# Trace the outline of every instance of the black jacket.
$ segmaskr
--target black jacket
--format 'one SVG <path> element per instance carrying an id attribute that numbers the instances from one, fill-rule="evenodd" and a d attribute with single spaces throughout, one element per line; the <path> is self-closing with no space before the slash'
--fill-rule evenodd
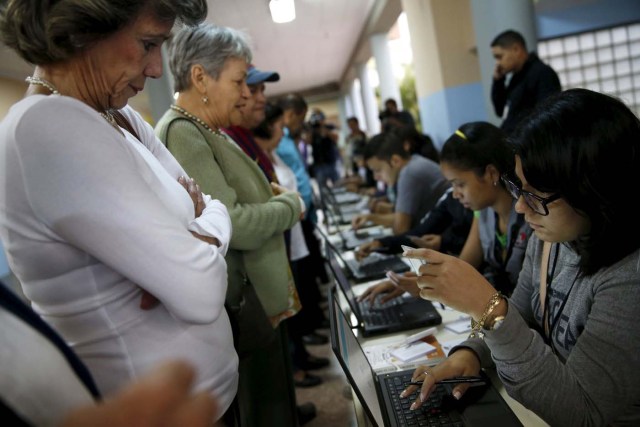
<path id="1" fill-rule="evenodd" d="M 509 109 L 507 117 L 503 121 L 501 127 L 508 135 L 513 131 L 521 119 L 525 117 L 535 105 L 550 95 L 561 91 L 561 85 L 557 74 L 551 67 L 542 62 L 535 53 L 530 53 L 529 57 L 521 70 L 513 75 L 508 87 L 505 87 L 505 78 L 493 81 L 492 88 L 492 100 L 496 114 L 501 117 L 507 105 Z"/>
<path id="2" fill-rule="evenodd" d="M 473 219 L 473 212 L 466 208 L 454 198 L 452 190 L 448 190 L 442 197 L 435 206 L 425 217 L 420 223 L 406 233 L 401 235 L 384 237 L 379 239 L 380 243 L 392 253 L 398 253 L 403 251 L 400 245 L 415 246 L 407 236 L 421 236 L 425 234 L 438 234 L 442 236 L 440 252 L 458 255 L 461 251 L 467 238 Z"/>

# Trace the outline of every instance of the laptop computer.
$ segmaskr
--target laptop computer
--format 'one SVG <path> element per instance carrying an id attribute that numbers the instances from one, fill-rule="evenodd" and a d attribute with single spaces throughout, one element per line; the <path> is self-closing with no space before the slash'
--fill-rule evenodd
<path id="1" fill-rule="evenodd" d="M 363 196 L 359 194 L 354 192 L 347 191 L 345 187 L 329 187 L 325 185 L 320 189 L 325 195 L 331 198 L 332 203 L 340 204 L 344 204 L 355 203 L 360 201 Z"/>
<path id="2" fill-rule="evenodd" d="M 339 250 L 333 244 L 323 232 L 319 230 L 320 234 L 322 234 L 326 243 L 327 258 L 337 257 L 342 262 L 349 272 L 350 276 L 356 281 L 361 282 L 384 278 L 389 270 L 397 273 L 401 273 L 410 270 L 410 266 L 398 255 L 394 254 L 382 254 L 374 252 L 364 259 L 359 261 L 354 258 L 347 259 L 343 258 Z M 330 250 L 334 255 L 329 254 Z"/>
<path id="3" fill-rule="evenodd" d="M 486 379 L 486 384 L 469 388 L 465 394 L 459 401 L 452 397 L 450 385 L 438 385 L 420 409 L 412 411 L 408 408 L 416 398 L 415 394 L 406 398 L 400 398 L 399 394 L 405 389 L 411 379 L 414 369 L 403 370 L 390 373 L 375 374 L 344 313 L 341 308 L 333 287 L 329 295 L 329 313 L 331 333 L 330 337 L 332 349 L 366 414 L 372 424 L 379 427 L 425 426 L 456 426 L 475 427 L 498 426 L 503 427 L 522 426 L 522 424 L 483 372 L 482 376 Z"/>
<path id="4" fill-rule="evenodd" d="M 358 320 L 360 328 L 364 336 L 370 336 L 437 325 L 442 324 L 442 318 L 431 302 L 410 296 L 408 298 L 400 296 L 382 304 L 378 301 L 373 305 L 365 301 L 359 301 L 341 267 L 331 248 L 328 248 L 329 262 L 330 268 L 338 285 L 344 294 L 353 312 Z"/>
<path id="5" fill-rule="evenodd" d="M 355 202 L 341 203 L 337 202 L 330 190 L 325 188 L 325 189 L 321 191 L 321 195 L 320 199 L 324 211 L 330 211 L 333 215 L 332 221 L 338 224 L 350 224 L 353 219 L 358 215 L 368 212 L 366 208 L 367 200 L 356 194 L 359 198 Z"/>
<path id="6" fill-rule="evenodd" d="M 374 226 L 363 228 L 356 230 L 351 229 L 347 230 L 342 230 L 340 227 L 341 221 L 335 218 L 334 212 L 330 209 L 324 210 L 331 223 L 335 225 L 336 232 L 340 237 L 343 249 L 349 250 L 357 248 L 359 246 L 372 240 L 381 238 L 389 234 L 381 226 Z"/>

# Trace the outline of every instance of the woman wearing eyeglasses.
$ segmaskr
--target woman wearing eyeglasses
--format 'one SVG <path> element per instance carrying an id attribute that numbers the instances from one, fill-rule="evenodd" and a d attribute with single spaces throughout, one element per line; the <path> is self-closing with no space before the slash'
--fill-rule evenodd
<path id="1" fill-rule="evenodd" d="M 640 120 L 618 99 L 582 89 L 574 89 L 556 95 L 535 110 L 512 137 L 516 144 L 515 175 L 507 185 L 517 200 L 516 207 L 534 230 L 515 291 L 509 300 L 496 292 L 476 270 L 458 259 L 428 250 L 411 251 L 410 256 L 428 260 L 418 279 L 423 297 L 445 303 L 472 316 L 474 329 L 469 339 L 452 350 L 447 360 L 432 369 L 422 366 L 415 371 L 413 379 L 424 380 L 420 394 L 411 396 L 416 387 L 411 385 L 402 395 L 414 399 L 413 408 L 418 409 L 436 380 L 463 375 L 477 375 L 481 367 L 495 366 L 509 394 L 552 426 L 619 425 L 638 425 L 640 421 L 640 335 L 638 329 L 638 308 L 640 304 L 640 226 L 636 211 L 628 207 L 629 187 L 640 182 Z M 458 398 L 467 390 L 463 384 L 454 387 L 453 394 Z"/>

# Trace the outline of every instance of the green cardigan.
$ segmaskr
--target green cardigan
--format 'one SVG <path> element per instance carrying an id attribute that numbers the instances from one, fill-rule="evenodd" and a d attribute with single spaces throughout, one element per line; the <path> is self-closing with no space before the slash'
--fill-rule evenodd
<path id="1" fill-rule="evenodd" d="M 291 280 L 283 232 L 298 222 L 301 212 L 301 204 L 297 194 L 290 192 L 275 197 L 261 169 L 233 142 L 225 135 L 215 134 L 173 110 L 168 110 L 159 121 L 155 129 L 156 134 L 163 142 L 189 175 L 199 184 L 203 193 L 221 201 L 229 210 L 233 231 L 227 255 L 228 287 L 226 301 L 230 307 L 237 308 L 241 302 L 242 288 L 245 277 L 253 284 L 267 315 L 276 316 L 289 308 L 288 287 Z"/>

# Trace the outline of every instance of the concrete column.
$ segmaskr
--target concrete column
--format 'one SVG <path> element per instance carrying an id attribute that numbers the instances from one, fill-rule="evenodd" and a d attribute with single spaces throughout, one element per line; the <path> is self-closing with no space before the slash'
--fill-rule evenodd
<path id="1" fill-rule="evenodd" d="M 376 134 L 380 132 L 380 126 L 379 113 L 374 91 L 373 87 L 371 86 L 367 67 L 365 63 L 360 63 L 356 65 L 357 72 L 360 82 L 360 89 L 366 120 L 366 128 L 370 134 Z"/>
<path id="2" fill-rule="evenodd" d="M 347 117 L 355 116 L 355 112 L 352 98 L 351 93 L 351 87 L 349 87 L 348 91 L 343 94 L 345 106 L 345 113 Z"/>
<path id="3" fill-rule="evenodd" d="M 490 121 L 498 126 L 502 120 L 495 115 L 491 99 L 491 86 L 493 79 L 492 75 L 495 64 L 491 51 L 490 45 L 495 36 L 504 31 L 510 29 L 520 32 L 525 39 L 529 51 L 537 50 L 537 37 L 534 5 L 532 0 L 471 0 L 473 24 L 475 31 L 484 98 L 485 106 Z"/>
<path id="4" fill-rule="evenodd" d="M 353 115 L 357 117 L 362 130 L 363 129 L 366 132 L 371 135 L 373 134 L 367 126 L 367 121 L 362 100 L 359 80 L 354 80 L 351 85 L 350 90 L 350 97 L 352 101 L 353 111 Z"/>
<path id="5" fill-rule="evenodd" d="M 338 99 L 338 109 L 340 132 L 339 144 L 342 148 L 344 146 L 344 142 L 349 131 L 346 122 L 349 116 L 347 112 L 347 105 L 346 94 L 341 94 Z"/>
<path id="6" fill-rule="evenodd" d="M 437 148 L 463 123 L 480 120 L 487 120 L 480 77 L 480 72 L 476 53 L 471 8 L 468 0 L 402 0 L 402 5 L 407 17 L 413 55 L 413 63 L 416 80 L 416 89 L 423 132 L 431 136 Z"/>
<path id="7" fill-rule="evenodd" d="M 383 33 L 371 35 L 370 40 L 371 47 L 375 61 L 380 83 L 380 98 L 382 102 L 390 98 L 394 99 L 397 103 L 399 110 L 402 110 L 402 102 L 399 87 L 394 75 L 391 57 L 389 49 L 387 34 Z"/>

